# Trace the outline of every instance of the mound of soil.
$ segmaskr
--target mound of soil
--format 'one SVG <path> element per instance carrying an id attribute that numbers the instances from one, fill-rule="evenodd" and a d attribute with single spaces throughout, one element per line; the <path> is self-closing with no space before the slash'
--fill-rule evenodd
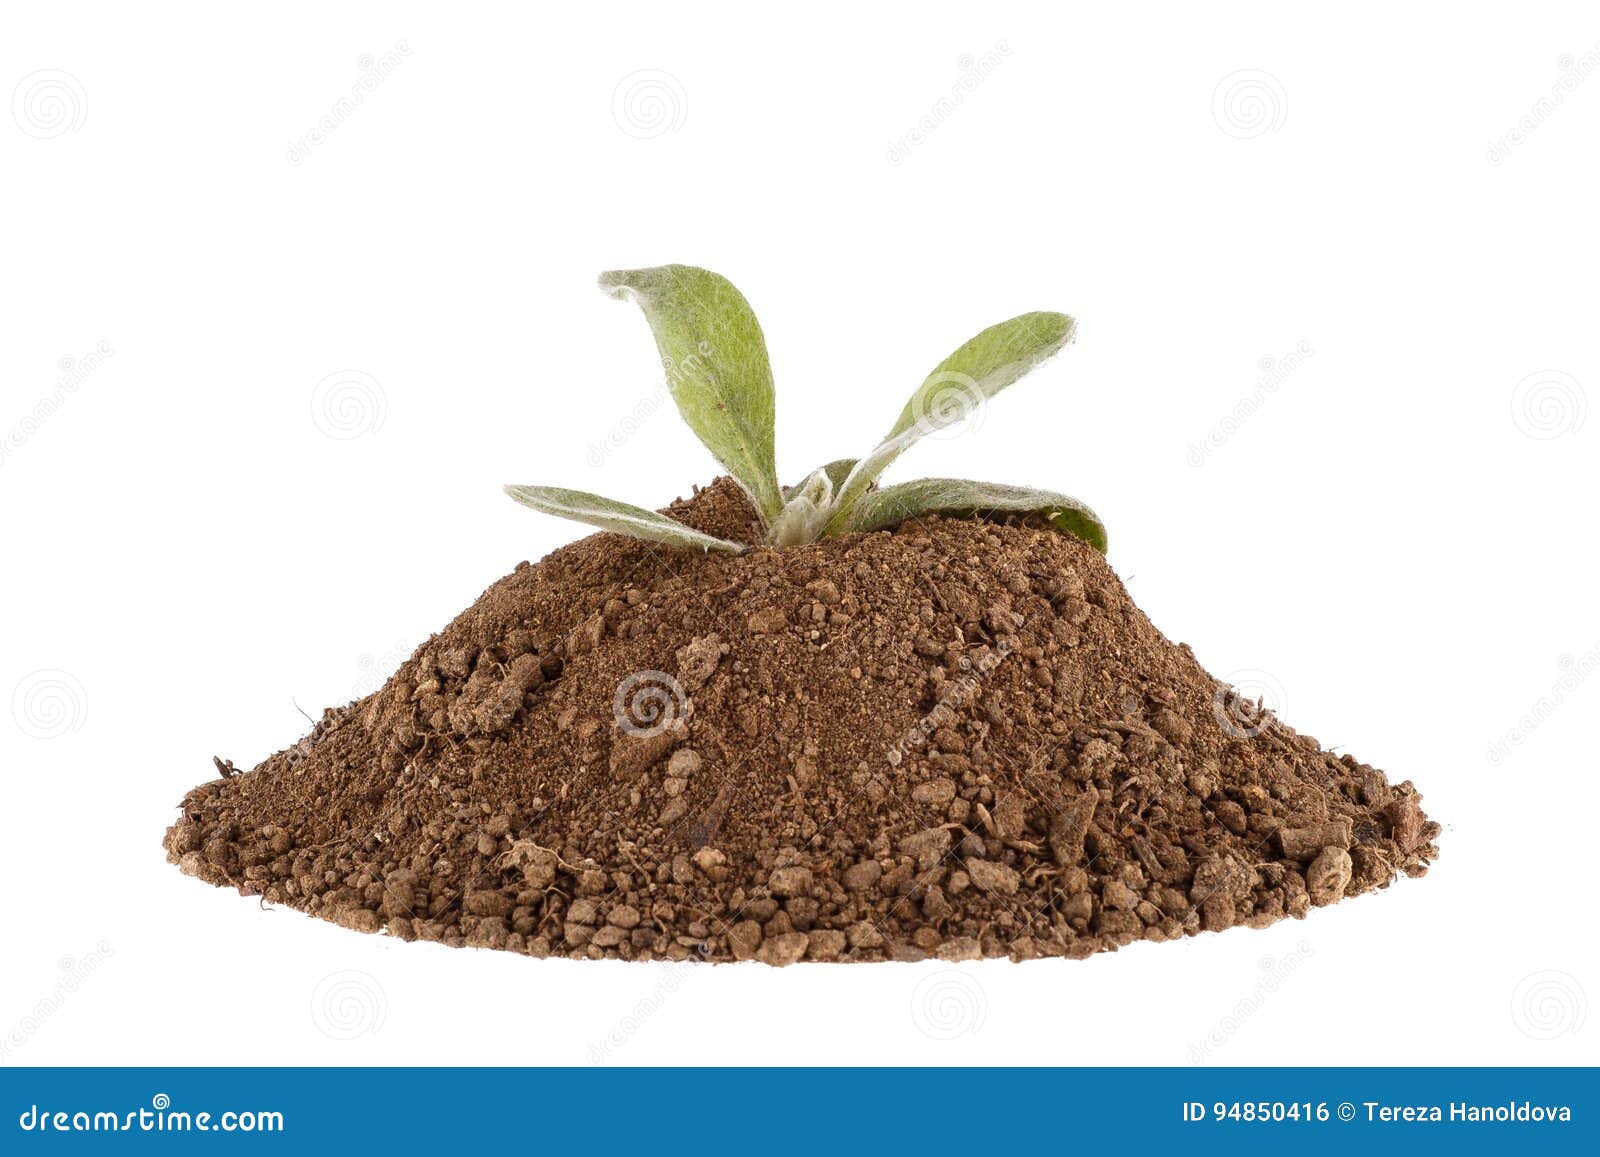
<path id="1" fill-rule="evenodd" d="M 1222 685 L 1149 623 L 1099 553 L 1036 523 L 924 519 L 887 531 L 735 557 L 670 551 L 616 535 L 595 535 L 515 570 L 406 661 L 380 692 L 326 714 L 306 738 L 244 774 L 219 761 L 225 776 L 191 791 L 164 844 L 183 871 L 368 933 L 574 958 L 851 961 L 1066 956 L 1282 919 L 1425 872 L 1439 827 L 1424 818 L 1417 791 L 1346 755 L 1336 757 Z M 741 493 L 724 479 L 667 512 L 712 534 L 753 542 L 753 516 Z"/>

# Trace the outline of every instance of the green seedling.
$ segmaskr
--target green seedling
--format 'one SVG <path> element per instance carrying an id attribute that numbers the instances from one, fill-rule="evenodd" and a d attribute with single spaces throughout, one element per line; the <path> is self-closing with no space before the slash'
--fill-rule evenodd
<path id="1" fill-rule="evenodd" d="M 650 325 L 667 372 L 669 390 L 683 419 L 750 498 L 771 546 L 795 546 L 846 533 L 886 529 L 918 515 L 973 517 L 995 512 L 1036 513 L 1104 553 L 1107 542 L 1105 527 L 1091 509 L 1074 498 L 1047 490 L 959 479 L 933 478 L 880 487 L 877 482 L 887 467 L 922 437 L 965 420 L 978 407 L 1064 347 L 1075 336 L 1075 320 L 1058 312 L 1027 313 L 984 330 L 947 357 L 915 391 L 885 438 L 864 458 L 839 460 L 819 468 L 793 489 L 779 485 L 774 450 L 775 390 L 763 334 L 746 298 L 724 277 L 694 266 L 670 266 L 602 274 L 599 286 L 612 296 L 639 302 Z M 661 514 L 585 492 L 545 486 L 507 486 L 509 496 L 536 510 L 666 545 L 739 553 L 747 546 L 703 533 Z"/>

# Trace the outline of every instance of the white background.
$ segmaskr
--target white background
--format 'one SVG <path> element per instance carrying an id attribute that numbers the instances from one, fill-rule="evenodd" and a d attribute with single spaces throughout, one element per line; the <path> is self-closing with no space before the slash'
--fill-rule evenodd
<path id="1" fill-rule="evenodd" d="M 1507 4 L 1497 16 L 1356 4 L 1316 18 L 1270 4 L 1106 10 L 1051 5 L 589 6 L 583 13 L 390 4 L 236 6 L 8 5 L 0 29 L 0 301 L 0 607 L 0 868 L 6 891 L 0 990 L 2 1063 L 672 1063 L 1595 1063 L 1593 906 L 1600 645 L 1594 503 L 1600 488 L 1600 214 L 1600 20 L 1591 4 Z M 656 507 L 713 475 L 713 464 L 661 400 L 655 355 L 641 316 L 592 288 L 603 268 L 698 263 L 730 275 L 760 313 L 779 381 L 779 451 L 785 478 L 869 445 L 927 369 L 978 328 L 1026 309 L 1064 309 L 1081 319 L 1078 345 L 988 409 L 973 435 L 928 442 L 896 473 L 962 473 L 1077 492 L 1110 524 L 1113 562 L 1151 619 L 1218 674 L 1265 693 L 1293 725 L 1419 786 L 1445 831 L 1433 874 L 1290 923 L 1067 962 L 701 970 L 547 962 L 362 936 L 181 877 L 158 846 L 177 803 L 222 754 L 247 767 L 303 734 L 307 712 L 365 693 L 495 578 L 580 533 L 504 500 L 501 482 L 564 482 Z M 363 63 L 387 74 L 346 117 L 333 109 L 361 83 Z"/>

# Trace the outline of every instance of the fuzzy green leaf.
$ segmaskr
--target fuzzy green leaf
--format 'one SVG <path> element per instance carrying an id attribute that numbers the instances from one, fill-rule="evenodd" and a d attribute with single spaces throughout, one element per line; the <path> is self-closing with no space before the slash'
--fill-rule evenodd
<path id="1" fill-rule="evenodd" d="M 817 474 L 825 476 L 836 491 L 841 486 L 856 463 L 857 459 L 841 459 L 829 463 L 810 474 L 798 487 L 783 487 L 782 491 L 786 502 Z"/>
<path id="2" fill-rule="evenodd" d="M 911 517 L 928 514 L 962 517 L 998 512 L 1041 514 L 1060 530 L 1072 534 L 1104 554 L 1107 549 L 1107 532 L 1101 520 L 1088 506 L 1069 496 L 1045 490 L 968 480 L 935 478 L 914 481 L 887 487 L 864 496 L 853 508 L 843 529 L 851 531 L 869 531 L 889 528 Z"/>
<path id="3" fill-rule="evenodd" d="M 930 432 L 965 419 L 977 407 L 1059 351 L 1075 337 L 1076 322 L 1070 316 L 1053 312 L 1027 313 L 985 329 L 953 352 L 932 372 L 908 402 L 885 440 L 891 439 L 920 424 Z"/>
<path id="4" fill-rule="evenodd" d="M 504 490 L 514 500 L 535 510 L 595 526 L 605 530 L 671 546 L 739 553 L 747 549 L 743 545 L 702 533 L 659 513 L 585 492 L 553 487 L 507 485 Z"/>
<path id="5" fill-rule="evenodd" d="M 856 464 L 845 481 L 837 487 L 836 512 L 829 524 L 829 532 L 836 532 L 849 522 L 851 508 L 894 460 L 923 436 L 965 420 L 988 400 L 1069 343 L 1074 338 L 1076 323 L 1071 317 L 1060 313 L 1038 312 L 1021 315 L 983 330 L 947 357 L 915 391 L 888 435 L 874 450 Z"/>
<path id="6" fill-rule="evenodd" d="M 776 474 L 774 439 L 775 391 L 765 341 L 757 319 L 743 295 L 725 278 L 696 266 L 672 265 L 601 274 L 599 286 L 614 297 L 637 300 L 652 329 L 666 371 L 668 388 L 684 420 L 752 500 L 763 521 L 770 524 L 784 505 Z"/>
<path id="7" fill-rule="evenodd" d="M 836 492 L 841 488 L 858 461 L 857 459 L 841 459 L 829 463 L 820 468 L 820 472 L 828 478 Z"/>

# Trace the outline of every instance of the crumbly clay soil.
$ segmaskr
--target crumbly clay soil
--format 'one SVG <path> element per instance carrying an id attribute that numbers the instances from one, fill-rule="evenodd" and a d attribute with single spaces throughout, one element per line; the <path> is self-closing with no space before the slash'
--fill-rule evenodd
<path id="1" fill-rule="evenodd" d="M 378 693 L 325 714 L 308 736 L 245 773 L 219 760 L 224 776 L 191 791 L 165 841 L 169 859 L 189 874 L 368 933 L 574 959 L 824 961 L 1069 957 L 1241 926 L 1259 927 L 1426 872 L 1440 827 L 1423 816 L 1417 791 L 1348 755 L 1334 756 L 1209 676 L 1185 645 L 1169 642 L 1137 608 L 1103 557 L 1077 540 L 1032 522 L 923 519 L 881 532 L 735 556 L 686 553 L 602 533 L 520 566 L 413 654 Z M 724 479 L 666 512 L 720 536 L 754 541 L 751 508 Z"/>

